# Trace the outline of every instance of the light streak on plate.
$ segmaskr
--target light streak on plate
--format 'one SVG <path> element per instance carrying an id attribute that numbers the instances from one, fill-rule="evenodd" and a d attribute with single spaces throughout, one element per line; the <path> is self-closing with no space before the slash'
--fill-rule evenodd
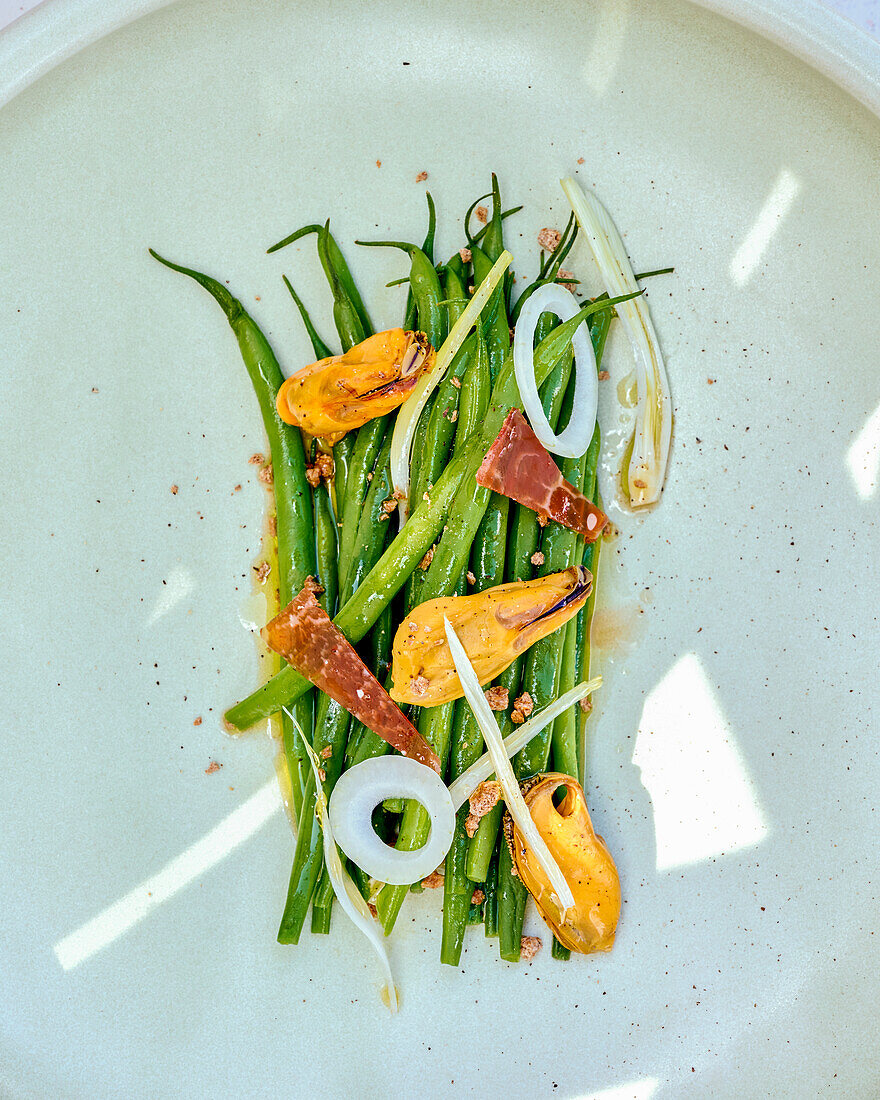
<path id="1" fill-rule="evenodd" d="M 787 169 L 782 169 L 779 174 L 752 227 L 731 260 L 730 276 L 737 285 L 745 284 L 757 268 L 771 241 L 780 228 L 801 188 L 800 180 Z"/>
<path id="2" fill-rule="evenodd" d="M 617 69 L 626 39 L 630 7 L 630 0 L 622 0 L 617 3 L 604 3 L 597 7 L 591 5 L 590 29 L 592 40 L 584 72 L 584 78 L 588 88 L 600 99 L 608 89 Z"/>
<path id="3" fill-rule="evenodd" d="M 876 493 L 878 477 L 880 470 L 880 406 L 878 406 L 850 446 L 846 456 L 846 462 L 859 497 L 864 500 L 870 499 Z"/>
<path id="4" fill-rule="evenodd" d="M 274 777 L 217 825 L 159 871 L 57 943 L 53 949 L 63 970 L 72 969 L 115 941 L 160 905 L 215 866 L 261 828 L 281 807 L 278 785 Z"/>
<path id="5" fill-rule="evenodd" d="M 689 653 L 680 659 L 654 688 L 645 701 L 633 756 L 653 805 L 657 871 L 690 864 L 759 844 L 768 834 L 768 828 L 735 739 L 698 657 Z"/>
<path id="6" fill-rule="evenodd" d="M 581 1095 L 574 1100 L 650 1100 L 659 1086 L 659 1079 L 652 1077 L 647 1077 L 602 1090 Z"/>

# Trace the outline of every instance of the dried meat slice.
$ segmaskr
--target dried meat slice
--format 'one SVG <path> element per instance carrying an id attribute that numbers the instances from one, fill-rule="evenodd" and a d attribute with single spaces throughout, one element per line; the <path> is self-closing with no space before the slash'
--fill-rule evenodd
<path id="1" fill-rule="evenodd" d="M 583 534 L 587 542 L 596 541 L 608 519 L 586 496 L 564 479 L 553 458 L 540 442 L 519 409 L 512 409 L 508 414 L 497 437 L 487 453 L 475 478 L 479 485 L 504 495 L 533 510 L 544 520 L 551 519 L 574 531 Z"/>
<path id="2" fill-rule="evenodd" d="M 353 647 L 328 617 L 315 598 L 312 584 L 307 581 L 306 586 L 282 612 L 261 631 L 267 644 L 305 677 L 397 750 L 440 773 L 438 757 L 365 665 Z"/>

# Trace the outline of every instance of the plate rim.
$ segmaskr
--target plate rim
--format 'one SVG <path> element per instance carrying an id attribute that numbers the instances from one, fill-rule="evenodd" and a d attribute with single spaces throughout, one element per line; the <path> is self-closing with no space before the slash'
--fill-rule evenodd
<path id="1" fill-rule="evenodd" d="M 687 0 L 755 32 L 789 52 L 832 81 L 880 118 L 880 40 L 820 0 Z M 68 58 L 122 26 L 169 5 L 177 0 L 45 0 L 0 32 L 0 108 Z"/>

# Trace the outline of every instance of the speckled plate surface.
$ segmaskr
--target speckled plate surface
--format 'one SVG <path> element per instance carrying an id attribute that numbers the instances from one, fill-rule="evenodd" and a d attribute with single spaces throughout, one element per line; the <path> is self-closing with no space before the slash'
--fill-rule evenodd
<path id="1" fill-rule="evenodd" d="M 0 452 L 3 470 L 0 832 L 0 1095 L 14 1098 L 478 1095 L 631 1098 L 877 1096 L 876 743 L 878 441 L 880 425 L 874 274 L 880 267 L 880 123 L 833 83 L 750 31 L 678 0 L 644 3 L 431 5 L 187 0 L 144 17 L 81 51 L 22 92 L 0 112 Z M 459 214 L 496 169 L 508 200 L 527 204 L 508 231 L 519 271 L 533 269 L 536 230 L 566 217 L 557 177 L 573 169 L 613 209 L 638 268 L 675 264 L 676 275 L 652 286 L 649 300 L 667 356 L 678 419 L 663 506 L 637 521 L 618 514 L 621 535 L 602 563 L 599 665 L 607 676 L 588 744 L 588 802 L 619 864 L 626 903 L 613 954 L 557 964 L 546 949 L 530 967 L 500 963 L 495 945 L 472 932 L 459 971 L 438 965 L 438 895 L 410 898 L 391 945 L 404 1005 L 394 1020 L 379 1005 L 375 964 L 341 914 L 330 935 L 283 949 L 273 941 L 291 859 L 291 836 L 272 784 L 272 746 L 260 736 L 229 739 L 218 724 L 222 709 L 257 682 L 257 655 L 245 624 L 265 497 L 247 457 L 263 446 L 259 419 L 231 334 L 205 293 L 150 261 L 147 245 L 227 278 L 264 325 L 288 368 L 308 353 L 279 276 L 288 272 L 329 329 L 326 297 L 311 244 L 266 258 L 264 247 L 297 224 L 330 216 L 379 321 L 398 321 L 401 291 L 382 289 L 395 259 L 349 246 L 354 236 L 419 235 L 424 220 L 423 169 L 439 206 L 441 254 L 457 246 Z M 614 430 L 613 389 L 629 368 L 626 346 L 613 342 L 602 418 Z M 67 8 L 106 30 L 97 2 Z M 30 18 L 63 19 L 60 3 Z M 582 250 L 574 266 L 595 280 Z"/>

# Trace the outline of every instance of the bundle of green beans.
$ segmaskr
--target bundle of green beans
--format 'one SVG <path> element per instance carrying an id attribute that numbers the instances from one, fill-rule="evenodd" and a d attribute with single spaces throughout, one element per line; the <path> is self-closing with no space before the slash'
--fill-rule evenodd
<path id="1" fill-rule="evenodd" d="M 412 512 L 397 534 L 384 506 L 391 497 L 390 448 L 396 414 L 384 415 L 345 435 L 332 449 L 334 473 L 330 479 L 308 478 L 307 458 L 321 445 L 280 420 L 274 404 L 283 375 L 265 337 L 237 299 L 217 280 L 152 255 L 202 284 L 220 304 L 236 336 L 261 409 L 273 466 L 280 601 L 284 606 L 311 575 L 322 585 L 321 604 L 380 680 L 390 685 L 390 650 L 396 623 L 417 603 L 555 572 L 582 561 L 595 573 L 598 548 L 552 521 L 542 529 L 534 512 L 476 485 L 474 475 L 510 408 L 521 406 L 512 363 L 510 332 L 524 301 L 539 286 L 556 279 L 578 231 L 572 218 L 553 254 L 543 258 L 537 277 L 514 302 L 512 274 L 499 282 L 470 337 L 463 344 L 419 419 L 410 472 Z M 468 806 L 462 807 L 445 864 L 441 960 L 458 965 L 468 924 L 484 923 L 486 935 L 499 935 L 501 956 L 518 959 L 526 891 L 514 874 L 500 830 L 501 804 L 481 820 L 472 838 L 464 830 Z M 419 327 L 438 348 L 465 307 L 471 285 L 480 283 L 504 249 L 504 219 L 516 210 L 503 211 L 496 177 L 490 193 L 475 202 L 465 216 L 466 246 L 435 267 L 436 212 L 430 194 L 428 229 L 422 247 L 402 241 L 359 242 L 401 249 L 409 259 L 405 328 Z M 390 751 L 389 745 L 287 665 L 225 715 L 231 726 L 242 731 L 290 705 L 322 764 L 327 796 L 344 768 Z M 283 718 L 281 741 L 299 821 L 288 891 L 278 935 L 279 943 L 297 943 L 310 907 L 312 932 L 329 931 L 334 894 L 324 866 L 320 830 L 314 812 L 315 786 L 293 723 Z M 589 604 L 562 629 L 535 644 L 496 679 L 510 699 L 526 691 L 538 709 L 589 674 L 589 627 L 596 584 Z M 587 321 L 599 363 L 616 301 L 591 301 L 564 325 L 544 314 L 536 332 L 535 373 L 550 425 L 565 422 L 573 400 L 571 338 L 578 325 Z M 331 294 L 334 326 L 343 353 L 373 333 L 373 324 L 328 223 L 306 225 L 273 246 L 270 252 L 313 235 Z M 438 756 L 449 783 L 483 753 L 483 739 L 469 707 L 461 700 L 431 708 L 413 708 L 412 719 Z M 564 713 L 519 753 L 514 764 L 521 780 L 549 766 L 577 777 L 582 722 L 574 711 Z M 382 838 L 402 849 L 416 849 L 426 841 L 430 822 L 418 802 L 389 803 L 374 813 L 374 825 Z M 349 867 L 365 897 L 372 900 L 387 934 L 392 929 L 410 888 L 371 883 L 359 868 Z M 586 455 L 561 463 L 563 475 L 595 501 L 598 428 Z M 303 321 L 316 359 L 333 355 L 286 275 L 284 280 Z M 470 234 L 471 214 L 489 196 L 493 210 L 478 233 Z M 507 711 L 497 714 L 502 736 L 513 728 Z"/>

